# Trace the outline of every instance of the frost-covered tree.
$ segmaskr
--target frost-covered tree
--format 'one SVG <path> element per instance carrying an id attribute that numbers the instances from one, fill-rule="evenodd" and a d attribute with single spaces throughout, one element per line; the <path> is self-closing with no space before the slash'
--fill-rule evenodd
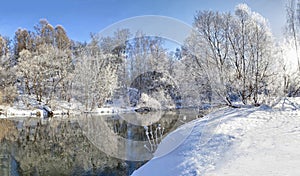
<path id="1" fill-rule="evenodd" d="M 63 27 L 59 25 L 54 28 L 52 26 L 48 21 L 43 19 L 35 27 L 35 32 L 31 32 L 24 29 L 20 29 L 16 32 L 15 39 L 15 54 L 18 59 L 18 63 L 17 65 L 19 78 L 22 82 L 24 89 L 24 93 L 31 95 L 33 93 L 38 101 L 44 101 L 51 104 L 51 100 L 55 97 L 65 100 L 69 100 L 71 98 L 68 92 L 70 84 L 70 74 L 72 71 L 72 64 L 71 43 Z"/>
<path id="2" fill-rule="evenodd" d="M 241 96 L 244 103 L 248 100 L 254 101 L 254 105 L 259 103 L 259 95 L 264 94 L 268 91 L 268 85 L 272 83 L 273 70 L 271 70 L 272 65 L 274 65 L 275 57 L 273 48 L 275 48 L 270 28 L 267 20 L 259 14 L 251 11 L 251 9 L 246 4 L 241 4 L 236 7 L 237 24 L 239 24 L 239 30 L 237 30 L 237 35 L 242 37 L 241 45 L 243 49 L 239 52 L 241 62 L 242 74 L 242 83 L 243 87 L 241 92 Z M 238 48 L 238 44 L 235 48 Z"/>
<path id="3" fill-rule="evenodd" d="M 126 48 L 126 53 L 127 59 L 126 57 L 127 65 L 126 65 L 128 72 L 128 78 L 131 82 L 132 81 L 138 76 L 148 71 L 150 71 L 167 72 L 166 65 L 168 62 L 167 54 L 165 49 L 163 49 L 163 41 L 161 38 L 155 37 L 146 36 L 143 32 L 139 31 L 135 34 L 134 38 L 129 41 Z"/>
<path id="4" fill-rule="evenodd" d="M 300 93 L 300 75 L 298 69 L 297 60 L 295 59 L 297 56 L 295 47 L 294 42 L 291 38 L 286 38 L 286 39 L 282 41 L 278 47 L 278 58 L 280 59 L 280 63 L 277 68 L 278 70 L 281 82 L 279 83 L 283 86 L 281 88 L 283 94 L 280 96 L 290 96 L 288 97 L 298 96 Z"/>
<path id="5" fill-rule="evenodd" d="M 97 107 L 101 107 L 108 100 L 112 97 L 114 91 L 118 86 L 118 77 L 117 73 L 118 67 L 119 62 L 117 62 L 118 59 L 116 55 L 108 53 L 103 53 L 99 46 L 99 42 L 94 38 L 87 46 L 79 48 L 78 55 L 76 60 L 74 80 L 74 97 L 80 101 L 84 104 L 87 110 L 91 110 Z"/>
<path id="6" fill-rule="evenodd" d="M 300 65 L 299 50 L 300 18 L 300 0 L 287 0 L 286 3 L 286 23 L 285 38 L 280 47 L 282 63 L 280 69 L 283 70 L 282 72 L 284 84 L 284 90 L 285 96 L 300 96 L 300 85 L 299 87 L 300 79 Z"/>
<path id="7" fill-rule="evenodd" d="M 31 67 L 31 52 L 27 50 L 22 50 L 19 54 L 19 58 L 18 71 L 18 75 L 22 81 L 23 83 L 24 89 L 23 89 L 25 94 L 31 95 L 32 91 L 31 90 L 31 78 L 33 75 Z"/>
<path id="8" fill-rule="evenodd" d="M 40 44 L 41 46 L 46 44 L 49 45 L 54 45 L 55 43 L 55 30 L 53 26 L 45 19 L 41 19 L 38 24 L 34 26 L 35 31 L 37 36 L 36 36 L 35 40 L 36 40 L 35 42 L 37 46 L 37 48 Z"/>
<path id="9" fill-rule="evenodd" d="M 10 42 L 9 38 L 5 37 L 4 37 L 0 35 L 0 56 L 3 57 L 8 57 L 10 53 Z"/>
<path id="10" fill-rule="evenodd" d="M 300 23 L 300 1 L 298 0 L 288 0 L 286 6 L 286 34 L 288 38 L 293 41 L 295 51 L 296 51 L 295 59 L 297 59 L 298 70 L 300 73 L 300 68 L 299 49 L 299 41 Z"/>
<path id="11" fill-rule="evenodd" d="M 128 41 L 131 35 L 130 31 L 127 29 L 120 29 L 116 31 L 115 31 L 113 36 L 110 36 L 99 38 L 99 43 L 101 50 L 104 54 L 113 54 L 116 59 L 116 65 L 118 66 L 117 70 L 118 80 L 118 87 L 120 88 L 119 93 L 125 94 L 123 93 L 127 92 L 126 87 L 128 83 L 128 80 L 126 74 L 127 74 L 126 61 L 126 54 L 125 56 L 126 46 Z M 97 40 L 95 40 L 96 42 L 97 44 Z"/>
<path id="12" fill-rule="evenodd" d="M 14 46 L 15 64 L 16 64 L 18 60 L 19 54 L 22 50 L 34 51 L 35 49 L 35 35 L 34 33 L 27 30 L 28 29 L 23 29 L 19 28 L 15 33 L 14 42 Z"/>
<path id="13" fill-rule="evenodd" d="M 204 71 L 199 71 L 203 69 L 202 68 L 200 64 L 195 63 L 196 59 L 197 59 L 195 55 L 194 55 L 188 52 L 191 52 L 189 51 L 184 48 L 182 48 L 182 55 L 181 59 L 174 64 L 174 74 L 171 76 L 175 78 L 179 87 L 180 92 L 182 101 L 182 105 L 183 107 L 194 106 L 200 106 L 203 104 L 207 103 L 211 103 L 212 98 L 211 94 L 211 90 L 209 81 Z"/>
<path id="14" fill-rule="evenodd" d="M 70 50 L 71 42 L 65 30 L 62 25 L 57 25 L 55 28 L 55 45 L 58 49 L 63 51 Z"/>
<path id="15" fill-rule="evenodd" d="M 15 84 L 16 80 L 15 75 L 15 69 L 11 64 L 10 60 L 12 56 L 11 57 L 10 46 L 10 42 L 9 38 L 0 36 L 0 104 L 4 103 L 8 103 L 9 104 L 13 103 L 17 95 L 17 92 Z"/>
<path id="16" fill-rule="evenodd" d="M 273 39 L 267 20 L 258 13 L 252 12 L 251 17 L 251 26 L 253 26 L 250 34 L 248 35 L 250 36 L 248 40 L 250 45 L 249 49 L 251 64 L 250 68 L 250 72 L 252 76 L 249 78 L 252 90 L 250 90 L 252 95 L 251 96 L 255 104 L 257 104 L 262 101 L 259 99 L 259 95 L 264 93 L 265 90 L 271 92 L 269 84 L 274 84 L 274 75 L 276 70 L 274 66 L 276 61 Z M 272 91 L 278 91 L 273 89 L 271 87 Z"/>
<path id="17" fill-rule="evenodd" d="M 210 11 L 201 11 L 196 14 L 194 24 L 195 30 L 191 36 L 186 40 L 186 46 L 190 57 L 198 68 L 195 70 L 200 77 L 207 78 L 206 82 L 210 84 L 209 88 L 211 88 L 214 96 L 221 97 L 229 106 L 233 100 L 241 100 L 245 105 L 250 101 L 255 104 L 259 104 L 259 95 L 267 94 L 268 90 L 268 86 L 270 82 L 272 74 L 270 67 L 272 59 L 272 49 L 273 45 L 272 36 L 266 19 L 254 12 L 245 4 L 239 4 L 235 10 L 235 16 L 228 13 L 222 13 Z M 205 84 L 205 80 L 200 80 Z"/>
<path id="18" fill-rule="evenodd" d="M 27 50 L 23 50 L 20 53 L 18 68 L 19 72 L 19 77 L 23 81 L 25 88 L 25 93 L 31 94 L 35 95 L 37 100 L 41 102 L 43 97 L 47 98 L 47 101 L 51 101 L 53 95 L 59 91 L 61 92 L 63 87 L 62 83 L 67 76 L 70 68 L 71 62 L 67 54 L 60 50 L 51 46 L 47 45 L 39 46 L 39 50 L 35 52 L 31 52 Z M 60 89 L 57 88 L 61 85 Z"/>
<path id="19" fill-rule="evenodd" d="M 228 65 L 229 43 L 227 35 L 228 34 L 230 15 L 226 14 L 220 14 L 219 12 L 206 11 L 200 12 L 196 15 L 194 24 L 197 31 L 190 37 L 191 40 L 188 45 L 189 45 L 188 49 L 193 48 L 191 53 L 197 53 L 196 55 L 192 56 L 195 63 L 199 69 L 202 73 L 197 73 L 202 76 L 204 72 L 208 75 L 203 77 L 208 78 L 210 83 L 214 88 L 214 92 L 221 97 L 229 104 L 231 104 L 227 90 L 228 78 L 229 72 Z"/>

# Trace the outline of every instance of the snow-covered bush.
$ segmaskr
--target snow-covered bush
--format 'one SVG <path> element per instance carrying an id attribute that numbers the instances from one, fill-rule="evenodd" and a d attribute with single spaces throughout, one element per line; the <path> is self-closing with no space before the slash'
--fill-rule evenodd
<path id="1" fill-rule="evenodd" d="M 156 99 L 144 93 L 142 93 L 138 103 L 136 107 L 139 108 L 146 107 L 150 108 L 154 110 L 158 110 L 161 109 L 161 105 L 160 101 L 159 103 L 160 99 Z"/>

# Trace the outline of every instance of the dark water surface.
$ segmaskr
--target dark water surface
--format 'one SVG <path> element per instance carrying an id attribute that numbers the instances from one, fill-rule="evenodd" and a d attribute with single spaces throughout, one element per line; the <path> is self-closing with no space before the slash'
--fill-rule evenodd
<path id="1" fill-rule="evenodd" d="M 167 111 L 143 114 L 130 114 L 110 116 L 101 116 L 88 114 L 84 114 L 79 116 L 63 117 L 56 117 L 44 119 L 34 118 L 30 118 L 0 119 L 0 176 L 13 175 L 110 175 L 129 175 L 136 169 L 145 163 L 151 158 L 161 140 L 169 133 L 181 125 L 199 117 L 198 111 L 190 110 L 183 110 L 179 111 Z"/>

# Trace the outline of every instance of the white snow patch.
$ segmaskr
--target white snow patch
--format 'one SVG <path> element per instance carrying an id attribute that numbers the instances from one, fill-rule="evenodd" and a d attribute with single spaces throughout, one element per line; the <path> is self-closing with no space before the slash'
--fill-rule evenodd
<path id="1" fill-rule="evenodd" d="M 210 176 L 228 175 L 232 176 L 237 175 L 300 175 L 300 171 L 298 168 L 300 164 L 300 122 L 299 99 L 288 99 L 288 101 L 280 101 L 273 109 L 265 106 L 253 108 L 246 108 L 232 109 L 226 108 L 210 114 L 204 118 L 193 121 L 181 127 L 177 130 L 168 135 L 158 147 L 157 151 L 164 149 L 169 145 L 172 146 L 177 136 L 182 134 L 182 131 L 189 131 L 186 129 L 191 129 L 190 135 L 176 148 L 169 148 L 170 151 L 151 160 L 132 174 L 134 176 L 160 175 L 161 176 L 186 175 L 212 175 Z"/>

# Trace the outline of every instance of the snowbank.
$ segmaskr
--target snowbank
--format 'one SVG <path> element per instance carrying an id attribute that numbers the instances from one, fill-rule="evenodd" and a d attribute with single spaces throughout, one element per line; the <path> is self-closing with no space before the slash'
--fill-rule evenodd
<path id="1" fill-rule="evenodd" d="M 159 146 L 157 151 L 164 150 L 164 155 L 160 152 L 156 152 L 156 157 L 151 160 L 133 173 L 134 176 L 161 175 L 159 176 L 190 175 L 210 175 L 214 176 L 225 175 L 300 175 L 300 171 L 298 168 L 300 164 L 300 122 L 299 99 L 283 99 L 272 109 L 267 106 L 252 108 L 246 108 L 232 109 L 226 108 L 210 114 L 204 118 L 193 121 L 183 126 L 166 137 Z M 190 133 L 184 141 L 179 145 L 174 143 L 182 132 L 190 130 Z"/>
<path id="2" fill-rule="evenodd" d="M 33 95 L 22 95 L 18 97 L 19 101 L 16 101 L 12 106 L 8 106 L 0 105 L 0 118 L 13 118 L 20 117 L 24 118 L 29 117 L 39 117 L 41 118 L 53 116 L 60 116 L 72 114 L 80 114 L 84 108 L 82 104 L 72 98 L 70 102 L 58 100 L 59 99 L 53 99 L 50 104 L 47 104 L 42 102 L 38 102 Z M 42 101 L 46 102 L 46 99 Z"/>

